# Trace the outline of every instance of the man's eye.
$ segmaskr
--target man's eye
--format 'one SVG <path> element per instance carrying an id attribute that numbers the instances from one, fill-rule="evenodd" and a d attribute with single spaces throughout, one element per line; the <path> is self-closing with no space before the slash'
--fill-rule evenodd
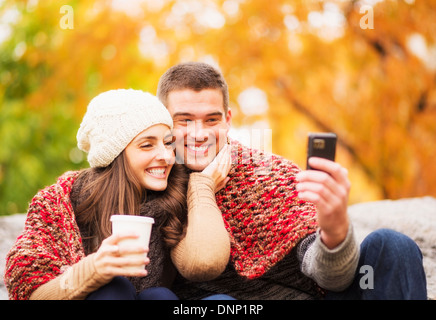
<path id="1" fill-rule="evenodd" d="M 174 121 L 175 123 L 175 125 L 184 126 L 188 126 L 195 122 L 194 121 L 190 119 L 178 119 Z"/>

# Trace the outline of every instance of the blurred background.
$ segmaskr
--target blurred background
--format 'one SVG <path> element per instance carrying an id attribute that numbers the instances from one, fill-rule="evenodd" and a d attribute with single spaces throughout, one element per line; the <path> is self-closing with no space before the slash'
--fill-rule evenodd
<path id="1" fill-rule="evenodd" d="M 339 136 L 337 160 L 349 169 L 352 188 L 350 203 L 387 199 L 436 195 L 436 0 L 334 1 L 308 0 L 112 0 L 82 1 L 0 0 L 0 215 L 26 212 L 29 201 L 38 190 L 54 182 L 62 172 L 88 167 L 86 155 L 76 148 L 76 133 L 89 101 L 100 92 L 118 88 L 134 88 L 156 93 L 158 79 L 167 68 L 182 61 L 206 61 L 221 69 L 229 84 L 233 123 L 231 135 L 249 145 L 253 143 L 253 132 L 267 132 L 264 148 L 294 161 L 301 167 L 305 167 L 307 133 L 311 131 L 333 131 Z"/>

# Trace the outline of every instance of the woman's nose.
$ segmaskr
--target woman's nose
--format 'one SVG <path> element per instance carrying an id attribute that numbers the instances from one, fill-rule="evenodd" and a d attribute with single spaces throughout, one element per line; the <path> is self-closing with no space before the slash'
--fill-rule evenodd
<path id="1" fill-rule="evenodd" d="M 160 160 L 164 160 L 167 164 L 169 164 L 173 162 L 174 155 L 174 151 L 172 147 L 164 144 L 163 144 L 159 146 L 159 148 L 158 152 L 156 156 L 156 159 Z"/>

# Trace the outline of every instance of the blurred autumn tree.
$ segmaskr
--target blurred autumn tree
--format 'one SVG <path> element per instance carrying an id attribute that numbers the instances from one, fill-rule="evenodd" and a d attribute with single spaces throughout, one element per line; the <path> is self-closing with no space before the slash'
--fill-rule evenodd
<path id="1" fill-rule="evenodd" d="M 267 2 L 251 0 L 187 0 L 37 1 L 18 1 L 2 0 L 0 4 L 0 142 L 0 214 L 6 214 L 25 211 L 28 202 L 38 189 L 53 182 L 64 171 L 88 166 L 84 155 L 76 149 L 75 133 L 90 99 L 100 92 L 113 88 L 130 87 L 155 92 L 159 77 L 170 65 L 187 60 L 201 60 L 218 64 L 229 83 L 236 136 L 246 128 L 272 128 L 272 151 L 294 160 L 304 167 L 307 131 L 335 131 L 339 137 L 338 160 L 350 169 L 350 176 L 353 184 L 351 202 L 428 195 L 436 195 L 436 167 L 432 158 L 436 153 L 436 21 L 434 17 L 436 1 L 391 0 L 383 1 L 335 1 L 271 0 Z M 60 8 L 65 5 L 72 9 L 71 16 Z M 69 23 L 72 28 L 68 30 L 62 23 Z"/>

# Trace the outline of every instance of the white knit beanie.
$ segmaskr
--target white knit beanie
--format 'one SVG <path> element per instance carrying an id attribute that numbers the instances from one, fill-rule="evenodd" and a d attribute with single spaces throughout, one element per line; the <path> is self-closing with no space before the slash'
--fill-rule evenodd
<path id="1" fill-rule="evenodd" d="M 91 167 L 106 167 L 117 157 L 136 136 L 144 130 L 156 124 L 166 124 L 171 130 L 173 127 L 173 122 L 171 116 L 168 111 L 158 98 L 149 93 L 138 90 L 128 89 L 119 89 L 117 90 L 111 90 L 100 94 L 91 100 L 89 104 L 77 134 L 78 148 L 88 153 L 88 161 Z"/>

